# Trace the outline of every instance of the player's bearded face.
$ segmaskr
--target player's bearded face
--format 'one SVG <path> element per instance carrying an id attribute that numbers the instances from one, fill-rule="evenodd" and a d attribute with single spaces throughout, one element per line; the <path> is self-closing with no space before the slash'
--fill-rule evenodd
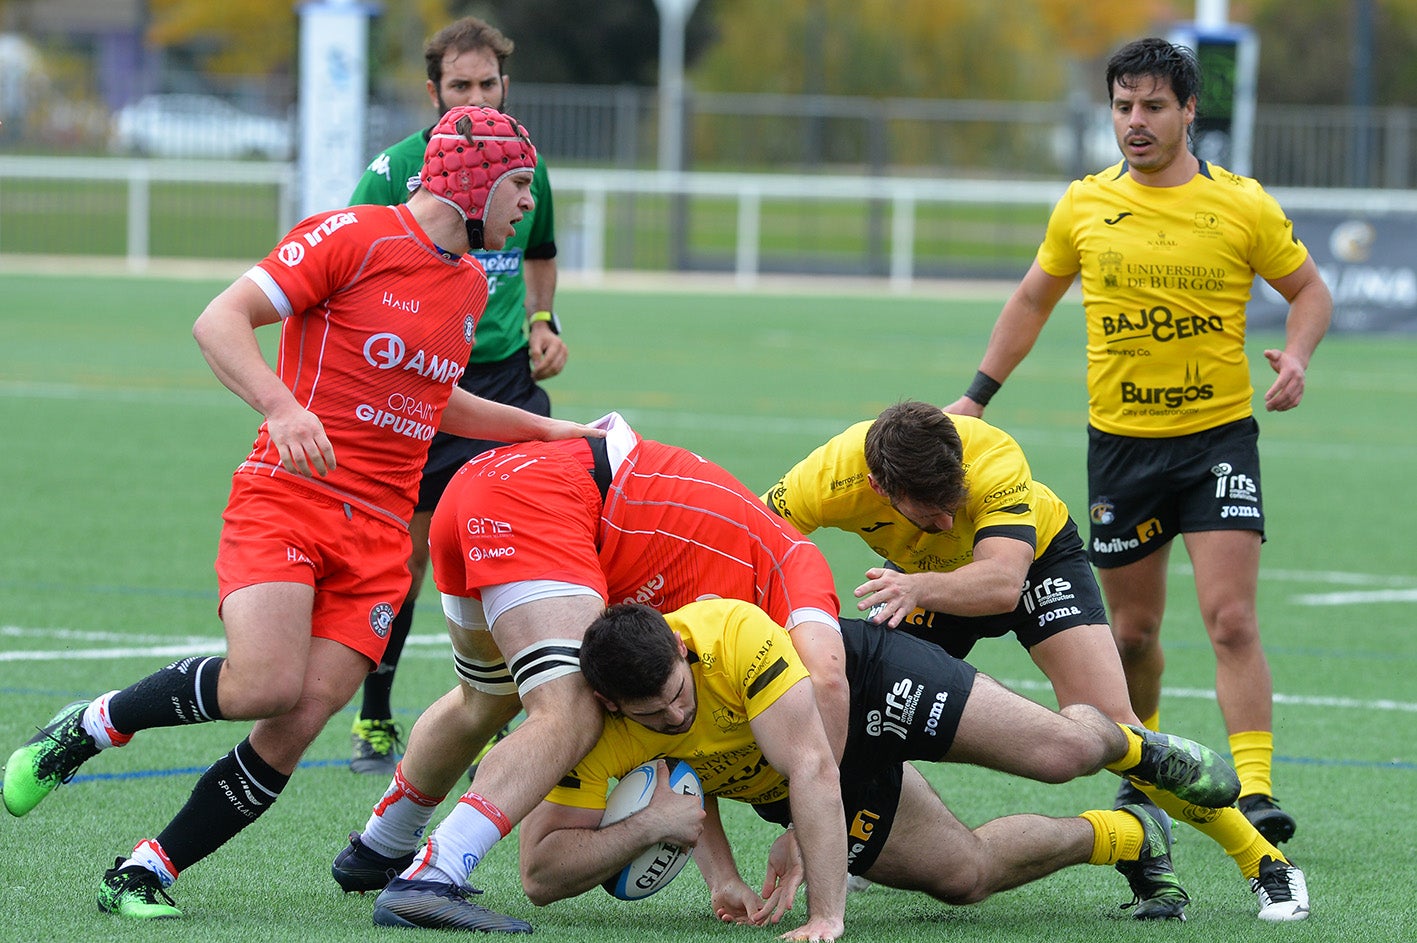
<path id="1" fill-rule="evenodd" d="M 494 53 L 486 48 L 463 52 L 451 51 L 443 58 L 443 74 L 434 94 L 441 114 L 446 114 L 451 108 L 463 106 L 483 106 L 502 111 L 505 103 L 506 83 Z"/>
<path id="2" fill-rule="evenodd" d="M 620 712 L 629 719 L 657 733 L 673 735 L 685 733 L 692 727 L 697 715 L 697 700 L 692 674 L 686 661 L 680 660 L 658 697 L 622 701 L 619 705 Z"/>

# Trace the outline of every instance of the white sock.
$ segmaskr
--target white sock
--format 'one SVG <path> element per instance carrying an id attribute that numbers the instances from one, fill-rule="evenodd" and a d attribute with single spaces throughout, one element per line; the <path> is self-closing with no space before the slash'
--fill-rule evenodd
<path id="1" fill-rule="evenodd" d="M 124 866 L 135 864 L 142 866 L 156 875 L 164 889 L 170 887 L 178 877 L 178 873 L 159 844 L 153 839 L 145 839 L 136 846 L 131 856 L 124 862 Z"/>
<path id="2" fill-rule="evenodd" d="M 119 692 L 114 690 L 95 698 L 84 711 L 81 720 L 81 725 L 90 736 L 100 751 L 115 746 L 125 746 L 132 736 L 120 734 L 110 725 L 108 715 L 108 704 L 113 695 Z"/>
<path id="3" fill-rule="evenodd" d="M 469 795 L 464 796 L 431 836 L 423 851 L 404 875 L 433 880 L 435 873 L 449 883 L 462 886 L 468 883 L 469 876 L 485 855 L 510 829 L 504 830 L 477 805 L 486 801 L 476 796 L 477 802 L 469 801 Z M 501 817 L 500 809 L 494 813 Z"/>
<path id="4" fill-rule="evenodd" d="M 381 799 L 375 806 L 361 836 L 361 842 L 372 850 L 387 857 L 400 857 L 416 850 L 423 839 L 434 812 L 444 797 L 429 797 L 410 785 L 403 775 L 401 761 L 390 785 Z"/>

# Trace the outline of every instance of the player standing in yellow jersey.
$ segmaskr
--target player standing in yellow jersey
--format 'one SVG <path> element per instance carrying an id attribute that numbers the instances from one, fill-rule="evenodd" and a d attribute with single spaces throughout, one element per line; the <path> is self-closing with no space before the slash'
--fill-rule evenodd
<path id="1" fill-rule="evenodd" d="M 1164 659 L 1159 640 L 1171 540 L 1181 534 L 1194 569 L 1200 612 L 1216 655 L 1216 690 L 1242 786 L 1240 809 L 1274 843 L 1293 837 L 1295 820 L 1274 802 L 1272 787 L 1272 681 L 1260 640 L 1256 607 L 1259 555 L 1264 532 L 1257 439 L 1245 342 L 1245 309 L 1255 275 L 1264 278 L 1290 305 L 1284 348 L 1263 351 L 1277 378 L 1263 396 L 1267 411 L 1289 411 L 1301 402 L 1309 359 L 1329 326 L 1333 300 L 1314 263 L 1278 204 L 1257 182 L 1196 158 L 1188 145 L 1201 78 L 1193 51 L 1152 37 L 1126 45 L 1109 60 L 1106 78 L 1116 136 L 1124 161 L 1072 184 L 1054 209 L 1036 260 L 1000 313 L 975 381 L 947 411 L 976 417 L 1031 349 L 1058 301 L 1080 274 L 1088 337 L 1090 557 L 1098 568 L 1135 711 L 1150 727 L 1157 722 Z"/>

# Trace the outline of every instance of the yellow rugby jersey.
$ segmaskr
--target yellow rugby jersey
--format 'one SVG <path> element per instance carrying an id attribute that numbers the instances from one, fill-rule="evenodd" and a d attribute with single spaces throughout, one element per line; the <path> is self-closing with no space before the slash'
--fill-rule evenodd
<path id="1" fill-rule="evenodd" d="M 1253 393 L 1245 350 L 1246 308 L 1255 274 L 1270 280 L 1292 274 L 1308 255 L 1278 203 L 1254 180 L 1201 161 L 1201 172 L 1183 186 L 1160 188 L 1137 184 L 1121 162 L 1104 171 L 1072 183 L 1053 211 L 1036 262 L 1049 274 L 1065 278 L 1080 273 L 1087 328 L 1089 422 L 1103 432 L 1140 437 L 1167 437 L 1192 433 L 1251 416 Z"/>
<path id="2" fill-rule="evenodd" d="M 790 470 L 762 499 L 805 535 L 824 526 L 858 534 L 876 554 L 909 572 L 950 572 L 972 561 L 974 543 L 982 536 L 1007 536 L 1032 543 L 1036 559 L 1065 525 L 1069 514 L 1063 502 L 1041 482 L 1034 481 L 1024 453 L 1012 437 L 982 420 L 965 416 L 951 416 L 963 444 L 962 460 L 967 491 L 964 503 L 956 510 L 951 531 L 929 535 L 911 523 L 870 487 L 864 450 L 867 432 L 875 420 L 857 423 L 819 447 Z"/>
<path id="3" fill-rule="evenodd" d="M 688 647 L 697 697 L 697 717 L 688 732 L 676 735 L 661 734 L 620 716 L 608 716 L 601 738 L 588 755 L 546 797 L 559 805 L 604 810 L 610 782 L 651 759 L 673 756 L 692 765 L 707 795 L 759 804 L 784 799 L 788 793 L 786 780 L 765 760 L 748 723 L 809 674 L 793 647 L 790 635 L 753 604 L 736 600 L 713 599 L 694 602 L 664 616 Z"/>

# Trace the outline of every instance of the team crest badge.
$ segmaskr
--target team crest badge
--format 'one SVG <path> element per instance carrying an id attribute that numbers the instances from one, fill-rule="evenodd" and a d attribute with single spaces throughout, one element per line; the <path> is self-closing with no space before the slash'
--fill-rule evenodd
<path id="1" fill-rule="evenodd" d="M 377 636 L 382 639 L 388 637 L 395 614 L 393 607 L 387 603 L 379 603 L 371 610 L 369 619 L 371 628 Z"/>

